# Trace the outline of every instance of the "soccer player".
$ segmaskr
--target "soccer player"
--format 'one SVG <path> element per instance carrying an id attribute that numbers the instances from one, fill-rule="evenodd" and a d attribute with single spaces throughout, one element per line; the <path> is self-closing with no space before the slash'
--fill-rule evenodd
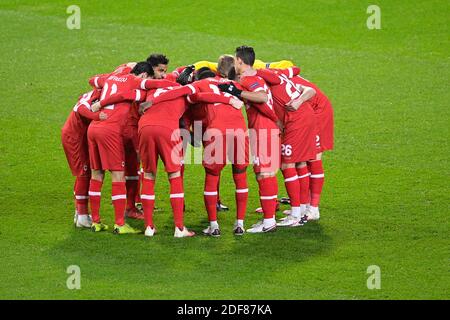
<path id="1" fill-rule="evenodd" d="M 252 47 L 244 46 L 236 48 L 235 59 L 235 69 L 239 82 L 243 89 L 242 90 L 232 83 L 219 85 L 220 90 L 234 95 L 247 101 L 247 108 L 248 126 L 250 130 L 250 139 L 252 152 L 255 157 L 254 162 L 254 169 L 259 187 L 260 200 L 264 215 L 264 219 L 251 227 L 247 232 L 252 233 L 256 233 L 267 232 L 276 230 L 275 212 L 278 189 L 276 174 L 279 168 L 280 156 L 280 130 L 281 124 L 273 109 L 273 102 L 270 89 L 262 78 L 256 75 L 256 70 L 252 67 L 255 61 L 255 53 Z"/>
<path id="2" fill-rule="evenodd" d="M 63 147 L 72 175 L 76 177 L 74 188 L 75 205 L 76 205 L 74 221 L 76 227 L 80 227 L 90 228 L 92 224 L 91 218 L 88 213 L 88 199 L 89 183 L 91 175 L 88 150 L 87 133 L 89 123 L 93 120 L 101 121 L 106 120 L 107 116 L 105 112 L 91 112 L 91 106 L 92 102 L 100 98 L 100 90 L 93 90 L 82 95 L 77 102 L 62 128 L 61 137 Z"/>
<path id="3" fill-rule="evenodd" d="M 283 121 L 283 127 L 284 127 L 281 147 L 282 163 L 281 167 L 285 182 L 286 189 L 290 198 L 291 206 L 291 214 L 277 224 L 279 226 L 289 226 L 294 227 L 303 225 L 305 220 L 301 218 L 306 213 L 301 211 L 301 194 L 309 194 L 309 188 L 302 189 L 298 177 L 298 172 L 302 166 L 306 166 L 306 162 L 310 160 L 315 159 L 317 151 L 316 144 L 316 130 L 314 112 L 311 104 L 306 102 L 316 94 L 315 90 L 310 87 L 299 85 L 297 86 L 288 78 L 293 76 L 294 70 L 290 68 L 285 70 L 274 71 L 266 69 L 257 71 L 257 74 L 263 78 L 270 86 L 274 101 L 274 107 L 278 117 Z M 300 71 L 297 67 L 296 74 Z"/>
<path id="4" fill-rule="evenodd" d="M 187 229 L 184 225 L 183 217 L 184 197 L 183 185 L 181 176 L 182 144 L 179 126 L 179 121 L 185 111 L 187 106 L 184 97 L 172 100 L 153 104 L 149 103 L 140 104 L 145 112 L 140 119 L 138 132 L 139 136 L 139 151 L 143 165 L 144 173 L 141 196 L 143 207 L 146 227 L 145 236 L 150 237 L 154 235 L 156 230 L 153 223 L 153 213 L 155 196 L 154 187 L 157 171 L 158 157 L 163 161 L 168 176 L 170 187 L 170 200 L 174 216 L 175 228 L 174 237 L 193 237 L 195 233 Z M 151 100 L 179 85 L 178 83 L 173 83 L 173 87 L 160 88 L 147 93 L 147 100 Z"/>
<path id="5" fill-rule="evenodd" d="M 220 236 L 220 231 L 217 219 L 218 185 L 221 172 L 227 163 L 227 158 L 232 164 L 233 179 L 236 189 L 235 193 L 236 205 L 236 221 L 234 225 L 233 231 L 235 235 L 243 235 L 245 231 L 244 226 L 244 222 L 248 197 L 248 188 L 246 170 L 248 163 L 248 140 L 246 124 L 240 108 L 235 108 L 229 103 L 217 103 L 213 104 L 207 104 L 207 122 L 208 126 L 204 134 L 205 144 L 203 163 L 206 172 L 205 179 L 204 199 L 209 219 L 210 225 L 202 233 L 213 236 Z M 204 69 L 197 77 L 198 81 L 194 83 L 200 92 L 220 93 L 218 85 L 222 79 L 213 72 L 208 69 Z M 240 102 L 239 107 L 242 107 L 243 103 L 238 100 Z"/>
<path id="6" fill-rule="evenodd" d="M 189 109 L 202 110 L 204 129 L 203 139 L 204 147 L 203 165 L 206 173 L 205 177 L 204 200 L 210 224 L 203 232 L 206 235 L 217 237 L 221 235 L 217 218 L 217 211 L 218 183 L 220 175 L 228 160 L 232 163 L 233 178 L 236 188 L 236 220 L 233 230 L 235 235 L 244 235 L 244 221 L 248 196 L 248 190 L 246 170 L 248 163 L 248 139 L 245 120 L 240 109 L 243 105 L 242 101 L 230 95 L 221 93 L 217 86 L 223 79 L 207 68 L 202 68 L 195 75 L 196 81 L 192 85 L 196 93 L 195 97 L 206 103 L 198 105 L 193 104 L 193 96 L 188 96 L 187 101 L 194 105 Z M 164 95 L 173 96 L 180 92 L 191 94 L 187 87 L 180 87 Z M 208 101 L 203 100 L 207 96 L 213 99 Z M 232 63 L 230 68 L 234 68 Z"/>
<path id="7" fill-rule="evenodd" d="M 149 56 L 146 61 L 152 66 L 153 70 L 153 78 L 156 79 L 164 79 L 166 78 L 169 61 L 169 60 L 166 56 L 162 54 L 154 53 Z M 173 79 L 169 79 L 167 80 L 171 80 Z"/>
<path id="8" fill-rule="evenodd" d="M 104 121 L 93 121 L 89 127 L 88 131 L 89 153 L 90 162 L 92 170 L 92 176 L 90 184 L 89 192 L 93 223 L 92 224 L 92 230 L 97 232 L 109 229 L 105 224 L 101 223 L 99 213 L 102 184 L 105 170 L 111 171 L 112 179 L 112 197 L 115 215 L 114 233 L 118 234 L 135 233 L 141 232 L 125 224 L 126 188 L 124 171 L 125 163 L 125 159 L 123 139 L 123 132 L 130 108 L 130 102 L 122 102 L 112 105 L 105 106 L 103 110 L 108 115 L 108 119 Z M 138 62 L 129 74 L 125 73 L 99 76 L 94 77 L 90 80 L 90 84 L 98 88 L 102 88 L 100 103 L 107 97 L 113 94 L 131 91 L 137 89 L 150 89 L 157 85 L 150 80 L 149 76 L 153 75 L 153 68 L 146 62 Z"/>
<path id="9" fill-rule="evenodd" d="M 316 142 L 318 149 L 315 159 L 307 162 L 307 166 L 303 165 L 298 172 L 299 178 L 303 188 L 309 188 L 310 195 L 303 194 L 302 205 L 306 210 L 305 214 L 308 220 L 318 220 L 320 217 L 319 208 L 320 198 L 324 182 L 324 173 L 322 159 L 322 152 L 333 149 L 334 134 L 333 123 L 333 109 L 330 101 L 326 95 L 313 83 L 298 75 L 289 79 L 297 86 L 307 86 L 312 88 L 316 91 L 316 95 L 309 101 L 312 105 L 314 112 L 317 133 Z"/>

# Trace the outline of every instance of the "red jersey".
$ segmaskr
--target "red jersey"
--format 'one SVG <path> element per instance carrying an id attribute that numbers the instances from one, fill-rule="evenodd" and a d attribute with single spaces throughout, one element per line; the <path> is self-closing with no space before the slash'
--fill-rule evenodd
<path id="1" fill-rule="evenodd" d="M 331 103 L 327 96 L 313 83 L 312 83 L 299 75 L 292 78 L 291 81 L 298 86 L 298 85 L 307 86 L 312 88 L 316 91 L 316 95 L 309 100 L 313 108 L 315 113 L 321 113 L 324 109 L 326 107 L 330 105 L 331 105 Z"/>
<path id="2" fill-rule="evenodd" d="M 128 62 L 117 67 L 112 73 L 113 74 L 117 75 L 122 74 L 126 74 L 130 73 L 133 68 L 128 65 Z"/>
<path id="3" fill-rule="evenodd" d="M 96 89 L 84 94 L 79 97 L 78 101 L 67 119 L 62 129 L 65 134 L 75 137 L 81 137 L 85 135 L 87 131 L 89 124 L 92 120 L 99 120 L 99 112 L 93 113 L 90 108 L 92 103 L 100 97 L 100 90 Z"/>
<path id="4" fill-rule="evenodd" d="M 209 128 L 215 128 L 224 132 L 228 129 L 246 129 L 245 119 L 244 118 L 241 110 L 238 110 L 229 104 L 221 103 L 201 103 L 200 107 L 204 109 L 204 116 L 206 116 L 206 126 Z M 228 93 L 221 93 L 217 85 L 225 80 L 217 76 L 214 78 L 208 78 L 192 83 L 198 92 L 209 93 L 231 97 Z M 226 82 L 230 82 L 227 79 Z"/>
<path id="5" fill-rule="evenodd" d="M 298 98 L 302 93 L 302 86 L 298 86 L 282 72 L 271 71 L 269 70 L 257 71 L 264 77 L 269 76 L 276 77 L 276 79 L 268 78 L 267 79 L 271 85 L 271 90 L 273 95 L 274 107 L 278 118 L 282 120 L 284 124 L 290 122 L 294 122 L 301 118 L 305 113 L 312 110 L 307 110 L 308 108 L 312 108 L 310 103 L 304 103 L 298 110 L 294 111 L 287 111 L 285 107 L 289 102 L 293 100 Z"/>
<path id="6" fill-rule="evenodd" d="M 130 92 L 136 92 L 136 89 L 148 90 L 154 88 L 160 83 L 158 80 L 146 79 L 139 78 L 132 74 L 122 74 L 118 75 L 112 74 L 110 75 L 104 75 L 99 77 L 97 76 L 90 79 L 89 83 L 97 87 L 102 88 L 102 91 L 100 99 L 100 104 L 104 100 L 114 95 L 116 96 L 125 95 Z M 122 101 L 117 103 L 108 105 L 103 108 L 103 111 L 108 114 L 108 119 L 101 121 L 93 121 L 90 126 L 107 128 L 116 132 L 122 133 L 128 118 L 131 106 L 131 101 Z M 167 83 L 167 81 L 163 81 L 163 83 Z"/>
<path id="7" fill-rule="evenodd" d="M 144 114 L 139 121 L 139 128 L 151 125 L 156 126 L 160 126 L 165 127 L 171 129 L 175 129 L 179 128 L 179 121 L 185 112 L 187 108 L 187 103 L 185 97 L 182 96 L 175 99 L 154 104 L 150 108 L 146 110 Z M 172 87 L 161 88 L 154 90 L 148 91 L 146 101 L 152 100 L 152 101 L 163 93 L 171 90 L 179 86 L 178 84 L 174 83 Z"/>
<path id="8" fill-rule="evenodd" d="M 268 101 L 265 103 L 260 103 L 246 102 L 247 109 L 248 125 L 249 128 L 260 129 L 278 129 L 276 122 L 278 119 L 273 109 L 273 101 L 271 92 L 265 81 L 261 77 L 257 76 L 245 76 L 240 79 L 240 84 L 246 91 L 255 92 L 261 91 L 265 92 L 268 96 Z"/>

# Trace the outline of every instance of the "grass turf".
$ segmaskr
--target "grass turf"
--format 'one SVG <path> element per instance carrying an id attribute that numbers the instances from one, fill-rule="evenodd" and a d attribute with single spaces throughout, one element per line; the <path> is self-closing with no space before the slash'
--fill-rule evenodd
<path id="1" fill-rule="evenodd" d="M 2 78 L 0 118 L 0 179 L 2 186 L 0 197 L 0 299 L 107 299 L 188 299 L 409 299 L 449 297 L 449 123 L 448 94 L 449 42 L 449 4 L 445 1 L 410 2 L 400 1 L 378 1 L 382 15 L 382 29 L 370 31 L 366 26 L 366 8 L 372 3 L 365 1 L 304 1 L 300 2 L 228 1 L 226 6 L 218 2 L 142 1 L 124 2 L 78 1 L 81 11 L 81 30 L 67 30 L 66 25 L 68 1 L 3 1 L 0 5 L 0 70 Z M 87 80 L 90 75 L 107 71 L 124 62 L 142 60 L 151 52 L 164 52 L 171 58 L 171 68 L 204 59 L 215 60 L 221 53 L 231 53 L 240 44 L 254 45 L 258 57 L 266 61 L 290 58 L 302 67 L 304 76 L 317 83 L 332 100 L 335 110 L 336 150 L 325 155 L 326 182 L 322 199 L 320 223 L 308 223 L 305 227 L 263 235 L 247 235 L 238 239 L 232 236 L 234 190 L 229 168 L 222 177 L 221 196 L 232 212 L 219 215 L 223 236 L 217 240 L 199 236 L 192 239 L 174 239 L 166 178 L 161 170 L 157 182 L 157 204 L 162 210 L 154 215 L 159 234 L 151 241 L 141 236 L 115 236 L 110 233 L 95 234 L 72 227 L 72 178 L 69 173 L 60 142 L 60 129 L 78 96 L 88 89 Z M 203 169 L 196 164 L 186 169 L 186 224 L 199 232 L 207 221 L 202 199 Z M 81 290 L 68 290 L 66 268 L 73 264 L 81 266 Z M 259 204 L 253 173 L 249 169 L 250 191 L 247 226 L 259 218 L 250 211 Z M 367 290 L 368 265 L 378 265 L 381 269 L 381 290 Z M 109 201 L 110 187 L 106 182 L 102 207 L 106 223 L 113 224 L 113 212 Z M 281 194 L 284 188 L 279 178 Z"/>

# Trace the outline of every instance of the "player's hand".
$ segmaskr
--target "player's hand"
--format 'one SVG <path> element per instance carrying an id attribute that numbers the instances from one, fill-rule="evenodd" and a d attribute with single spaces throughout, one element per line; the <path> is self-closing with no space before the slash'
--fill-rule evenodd
<path id="1" fill-rule="evenodd" d="M 220 91 L 228 93 L 239 98 L 241 97 L 242 90 L 240 90 L 232 83 L 225 83 L 223 84 L 219 84 L 218 86 L 220 90 Z"/>
<path id="2" fill-rule="evenodd" d="M 139 106 L 139 110 L 138 111 L 140 115 L 143 115 L 147 109 L 149 109 L 152 105 L 153 102 L 151 100 L 140 104 Z"/>
<path id="3" fill-rule="evenodd" d="M 104 120 L 108 119 L 108 114 L 102 111 L 102 112 L 99 113 L 99 119 L 100 121 L 104 121 Z"/>
<path id="4" fill-rule="evenodd" d="M 98 112 L 101 108 L 101 106 L 99 101 L 96 102 L 91 105 L 91 111 L 94 112 Z"/>
<path id="5" fill-rule="evenodd" d="M 300 98 L 298 98 L 293 100 L 292 100 L 286 104 L 285 108 L 289 111 L 297 111 L 300 107 L 304 101 Z"/>
<path id="6" fill-rule="evenodd" d="M 230 97 L 230 101 L 229 104 L 233 106 L 236 109 L 240 110 L 243 106 L 244 105 L 242 101 L 236 98 L 232 97 L 231 99 Z"/>
<path id="7" fill-rule="evenodd" d="M 177 77 L 176 82 L 182 85 L 185 85 L 189 83 L 191 79 L 191 76 L 194 70 L 195 70 L 195 66 L 193 65 L 189 65 L 180 73 L 181 74 Z"/>

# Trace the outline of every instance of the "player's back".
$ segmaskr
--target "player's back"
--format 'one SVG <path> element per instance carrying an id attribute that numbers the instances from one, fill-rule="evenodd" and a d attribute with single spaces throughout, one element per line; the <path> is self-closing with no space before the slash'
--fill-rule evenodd
<path id="1" fill-rule="evenodd" d="M 93 101 L 99 98 L 100 94 L 99 90 L 93 90 L 80 96 L 77 102 L 70 113 L 62 129 L 64 133 L 72 135 L 77 135 L 81 136 L 85 134 L 87 130 L 88 126 L 91 121 L 88 119 L 83 117 L 78 113 L 78 109 L 83 106 L 87 106 L 89 109 L 92 102 Z"/>
<path id="2" fill-rule="evenodd" d="M 179 128 L 179 121 L 185 112 L 187 107 L 187 103 L 185 97 L 180 97 L 175 99 L 166 101 L 152 105 L 144 114 L 139 121 L 139 127 L 148 126 L 146 125 L 162 126 L 168 128 L 174 129 Z M 157 97 L 163 93 L 176 88 L 176 83 L 173 87 L 169 87 L 150 90 L 147 95 L 146 101 L 150 101 Z"/>
<path id="3" fill-rule="evenodd" d="M 331 103 L 327 96 L 317 87 L 317 85 L 304 78 L 299 75 L 292 78 L 291 77 L 292 82 L 293 82 L 297 85 L 307 86 L 313 88 L 316 92 L 316 94 L 310 101 L 313 108 L 316 113 L 321 112 L 325 106 L 330 105 L 331 105 Z"/>
<path id="4" fill-rule="evenodd" d="M 274 111 L 273 104 L 273 100 L 271 91 L 265 81 L 261 77 L 254 75 L 256 76 L 248 76 L 242 77 L 239 83 L 244 90 L 253 92 L 257 92 L 262 91 L 266 93 L 268 97 L 268 102 L 262 103 L 246 102 L 246 107 L 248 122 L 248 127 L 258 129 L 278 129 L 276 123 L 265 115 L 258 111 L 258 105 L 267 109 Z"/>
<path id="5" fill-rule="evenodd" d="M 229 104 L 217 103 L 212 104 L 204 104 L 206 112 L 207 118 L 207 123 L 208 127 L 212 128 L 216 128 L 224 131 L 227 129 L 241 128 L 244 129 L 246 128 L 245 120 L 241 110 L 235 108 Z M 200 92 L 219 94 L 222 94 L 218 88 L 218 84 L 224 81 L 219 76 L 214 78 L 208 78 L 195 82 L 194 85 L 198 88 Z"/>
<path id="6" fill-rule="evenodd" d="M 101 121 L 93 121 L 91 126 L 96 127 L 103 127 L 116 132 L 122 133 L 124 125 L 125 125 L 128 117 L 131 105 L 132 102 L 126 101 L 125 101 L 111 105 L 105 106 L 102 111 L 108 115 L 108 119 Z M 100 101 L 114 94 L 127 92 L 132 90 L 140 88 L 140 84 L 146 80 L 139 78 L 132 74 L 111 74 L 106 80 L 103 86 L 101 94 Z"/>
<path id="7" fill-rule="evenodd" d="M 295 122 L 309 112 L 310 115 L 312 112 L 312 106 L 310 102 L 305 102 L 298 110 L 294 111 L 288 111 L 285 106 L 291 101 L 298 98 L 302 92 L 291 79 L 286 76 L 282 74 L 277 74 L 281 82 L 280 84 L 271 86 L 271 90 L 273 98 L 275 111 L 279 119 L 281 119 L 285 124 L 289 122 Z"/>

